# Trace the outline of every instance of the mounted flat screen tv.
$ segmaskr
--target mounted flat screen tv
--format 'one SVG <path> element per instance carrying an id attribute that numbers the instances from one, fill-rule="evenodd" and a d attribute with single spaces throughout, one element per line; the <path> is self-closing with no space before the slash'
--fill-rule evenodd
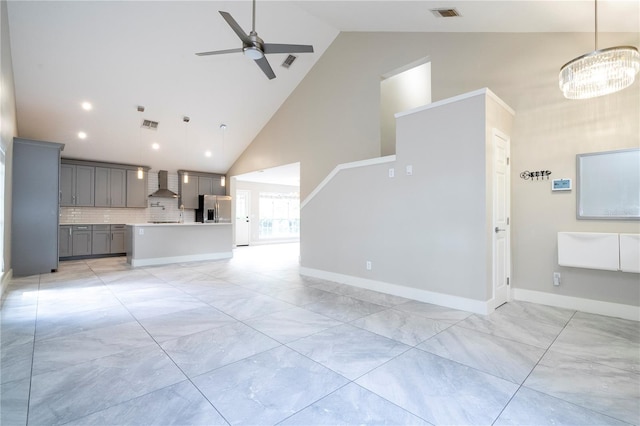
<path id="1" fill-rule="evenodd" d="M 640 219 L 640 148 L 615 151 L 581 154 L 577 154 L 577 219 L 602 219 L 635 220 Z"/>

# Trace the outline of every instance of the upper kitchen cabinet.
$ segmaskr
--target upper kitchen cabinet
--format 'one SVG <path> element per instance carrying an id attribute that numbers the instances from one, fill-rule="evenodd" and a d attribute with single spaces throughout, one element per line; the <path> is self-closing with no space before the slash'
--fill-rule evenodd
<path id="1" fill-rule="evenodd" d="M 64 146 L 63 144 L 44 142 L 15 138 L 13 145 L 12 190 L 11 257 L 11 266 L 14 276 L 21 276 L 52 272 L 58 269 L 58 233 L 60 181 L 60 153 Z"/>
<path id="2" fill-rule="evenodd" d="M 126 207 L 127 180 L 127 171 L 122 169 L 99 167 L 95 167 L 95 207 Z"/>
<path id="3" fill-rule="evenodd" d="M 94 193 L 95 167 L 72 164 L 60 164 L 60 206 L 94 206 Z"/>
<path id="4" fill-rule="evenodd" d="M 198 209 L 198 195 L 226 195 L 226 188 L 222 184 L 222 179 L 225 175 L 178 170 L 179 182 L 179 188 L 181 203 L 187 209 Z M 188 175 L 188 182 L 184 181 L 185 175 Z"/>
<path id="5" fill-rule="evenodd" d="M 143 178 L 138 178 L 138 170 L 127 170 L 126 183 L 126 207 L 147 208 L 147 202 L 148 178 L 148 173 L 146 170 L 143 174 Z"/>
<path id="6" fill-rule="evenodd" d="M 213 184 L 214 178 L 209 176 L 198 176 L 198 195 L 213 195 Z"/>
<path id="7" fill-rule="evenodd" d="M 185 209 L 198 209 L 198 201 L 199 181 L 197 176 L 189 175 L 187 182 L 184 181 L 184 175 L 179 172 L 179 186 L 180 204 L 183 205 Z"/>

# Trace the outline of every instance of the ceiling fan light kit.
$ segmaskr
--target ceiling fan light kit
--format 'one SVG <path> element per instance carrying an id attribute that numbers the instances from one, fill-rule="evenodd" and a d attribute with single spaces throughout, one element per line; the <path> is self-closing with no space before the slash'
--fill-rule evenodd
<path id="1" fill-rule="evenodd" d="M 640 55 L 637 48 L 632 46 L 619 46 L 598 50 L 597 0 L 595 0 L 595 50 L 591 52 L 576 58 L 561 67 L 559 75 L 559 86 L 566 99 L 589 99 L 617 92 L 630 86 L 634 83 L 636 74 L 640 71 Z"/>
<path id="2" fill-rule="evenodd" d="M 242 42 L 242 48 L 195 53 L 198 56 L 205 56 L 241 52 L 250 59 L 254 60 L 263 72 L 270 80 L 276 77 L 274 72 L 264 54 L 291 53 L 313 53 L 313 46 L 309 45 L 280 44 L 264 43 L 255 30 L 255 0 L 253 0 L 252 30 L 248 35 L 228 12 L 218 11 Z"/>

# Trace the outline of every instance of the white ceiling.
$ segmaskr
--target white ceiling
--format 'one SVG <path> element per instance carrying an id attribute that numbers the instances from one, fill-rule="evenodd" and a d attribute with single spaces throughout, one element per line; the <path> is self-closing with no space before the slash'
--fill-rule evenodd
<path id="1" fill-rule="evenodd" d="M 256 31 L 268 43 L 313 44 L 315 53 L 300 54 L 289 70 L 279 66 L 287 55 L 281 54 L 267 56 L 278 78 L 269 81 L 253 62 L 239 53 L 220 56 L 196 57 L 195 52 L 242 47 L 240 41 L 219 14 L 219 10 L 228 11 L 247 32 L 251 25 L 251 5 L 250 1 L 8 1 L 9 21 L 17 105 L 18 131 L 20 137 L 66 143 L 63 156 L 148 165 L 154 169 L 226 172 L 318 60 L 340 31 L 497 32 L 594 32 L 594 2 L 577 0 L 493 1 L 474 0 L 370 1 L 351 0 L 333 1 L 257 1 Z M 599 31 L 640 31 L 640 2 L 636 0 L 599 0 Z M 438 20 L 428 9 L 454 6 L 463 16 Z M 158 131 L 141 130 L 141 119 L 159 121 Z M 93 111 L 84 111 L 80 106 L 83 101 L 92 102 Z M 76 135 L 81 130 L 88 134 L 87 140 L 79 140 Z M 153 142 L 160 144 L 160 150 L 150 149 Z M 139 105 L 146 107 L 144 113 L 136 112 Z M 190 118 L 189 123 L 183 123 L 183 115 Z M 224 132 L 220 128 L 221 123 L 228 125 Z"/>

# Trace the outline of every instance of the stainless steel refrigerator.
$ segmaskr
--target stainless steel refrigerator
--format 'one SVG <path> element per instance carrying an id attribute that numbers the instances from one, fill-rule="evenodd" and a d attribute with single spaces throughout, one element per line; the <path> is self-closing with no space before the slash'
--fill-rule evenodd
<path id="1" fill-rule="evenodd" d="M 199 207 L 196 211 L 196 222 L 209 223 L 232 223 L 231 213 L 232 207 L 231 201 L 233 199 L 229 196 L 212 195 L 199 195 Z"/>

